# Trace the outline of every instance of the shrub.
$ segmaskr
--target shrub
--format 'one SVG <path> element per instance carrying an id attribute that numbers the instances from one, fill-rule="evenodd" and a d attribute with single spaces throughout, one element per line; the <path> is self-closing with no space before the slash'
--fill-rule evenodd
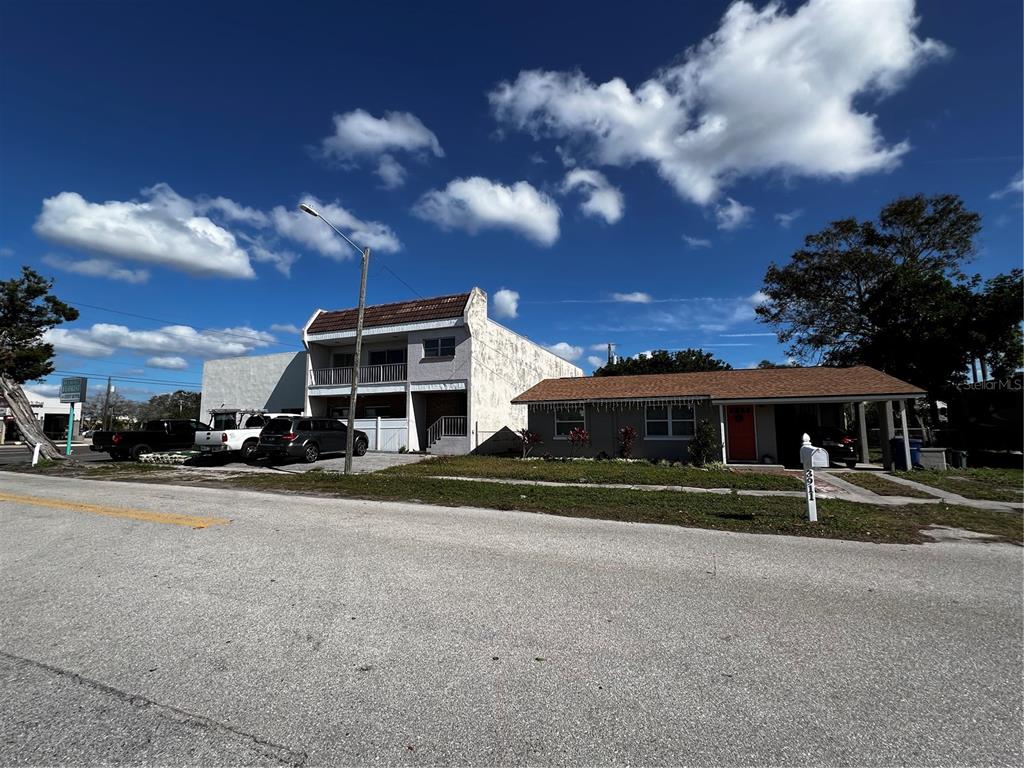
<path id="1" fill-rule="evenodd" d="M 690 440 L 688 449 L 690 462 L 697 466 L 703 466 L 711 462 L 720 460 L 721 454 L 721 445 L 717 429 L 707 419 L 703 419 L 697 424 L 693 438 Z"/>
<path id="2" fill-rule="evenodd" d="M 633 446 L 637 438 L 637 430 L 631 426 L 628 426 L 618 429 L 618 435 L 620 446 L 620 456 L 627 459 L 631 458 Z"/>
<path id="3" fill-rule="evenodd" d="M 525 428 L 518 431 L 518 433 L 521 439 L 522 457 L 524 459 L 528 457 L 535 446 L 542 444 L 542 439 L 538 433 L 533 432 Z"/>
<path id="4" fill-rule="evenodd" d="M 580 427 L 572 429 L 569 435 L 569 440 L 572 446 L 572 451 L 574 456 L 583 448 L 590 445 L 590 436 L 588 431 Z"/>

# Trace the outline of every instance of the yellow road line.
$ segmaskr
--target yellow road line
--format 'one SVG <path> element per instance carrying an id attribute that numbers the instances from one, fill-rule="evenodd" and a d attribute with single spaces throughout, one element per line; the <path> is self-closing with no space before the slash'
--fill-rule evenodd
<path id="1" fill-rule="evenodd" d="M 111 507 L 61 500 L 19 495 L 0 492 L 0 501 L 6 501 L 44 507 L 69 510 L 113 517 L 133 519 L 148 522 L 176 525 L 200 529 L 216 525 L 228 524 L 231 520 L 224 518 L 206 517 L 164 512 L 154 512 L 129 508 Z"/>

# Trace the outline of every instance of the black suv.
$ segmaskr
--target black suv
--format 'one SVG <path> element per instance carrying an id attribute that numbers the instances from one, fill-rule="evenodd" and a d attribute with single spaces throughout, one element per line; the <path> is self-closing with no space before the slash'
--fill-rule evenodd
<path id="1" fill-rule="evenodd" d="M 309 463 L 316 462 L 321 454 L 345 452 L 347 445 L 347 425 L 339 419 L 299 416 L 273 418 L 261 431 L 255 458 L 300 458 Z M 353 456 L 363 456 L 368 448 L 368 438 L 365 432 L 355 430 Z"/>

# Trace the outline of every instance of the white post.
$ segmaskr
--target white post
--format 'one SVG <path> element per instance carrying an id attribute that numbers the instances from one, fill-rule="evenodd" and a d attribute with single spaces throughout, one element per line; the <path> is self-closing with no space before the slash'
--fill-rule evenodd
<path id="1" fill-rule="evenodd" d="M 32 466 L 36 466 L 39 460 L 39 456 L 41 447 L 41 443 L 36 443 L 33 451 Z"/>
<path id="2" fill-rule="evenodd" d="M 380 416 L 376 416 L 376 420 L 375 443 L 375 451 L 381 451 L 381 435 L 382 421 Z"/>
<path id="3" fill-rule="evenodd" d="M 909 436 L 907 412 L 905 400 L 899 400 L 901 424 L 901 430 L 905 460 L 905 465 L 908 471 L 912 470 L 909 441 Z"/>
<path id="4" fill-rule="evenodd" d="M 724 405 L 719 404 L 720 435 L 722 464 L 727 464 L 726 434 L 726 429 L 725 410 Z"/>
<path id="5" fill-rule="evenodd" d="M 817 522 L 816 498 L 814 480 L 814 471 L 812 465 L 811 452 L 802 450 L 805 486 L 805 492 L 807 507 L 807 520 L 811 522 Z M 811 443 L 809 435 L 805 433 L 802 437 L 802 447 L 810 447 Z"/>

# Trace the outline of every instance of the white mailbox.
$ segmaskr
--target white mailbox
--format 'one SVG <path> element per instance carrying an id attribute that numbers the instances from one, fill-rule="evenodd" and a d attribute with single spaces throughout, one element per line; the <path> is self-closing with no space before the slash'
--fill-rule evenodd
<path id="1" fill-rule="evenodd" d="M 823 468 L 828 469 L 830 465 L 829 454 L 825 449 L 819 447 L 815 447 L 809 443 L 809 437 L 801 447 L 801 461 L 804 469 L 812 469 Z"/>
<path id="2" fill-rule="evenodd" d="M 828 452 L 822 448 L 813 446 L 807 433 L 802 438 L 802 445 L 800 451 L 801 460 L 804 471 L 805 490 L 807 506 L 807 519 L 812 522 L 817 522 L 816 493 L 814 478 L 814 468 L 829 468 L 829 459 Z"/>

